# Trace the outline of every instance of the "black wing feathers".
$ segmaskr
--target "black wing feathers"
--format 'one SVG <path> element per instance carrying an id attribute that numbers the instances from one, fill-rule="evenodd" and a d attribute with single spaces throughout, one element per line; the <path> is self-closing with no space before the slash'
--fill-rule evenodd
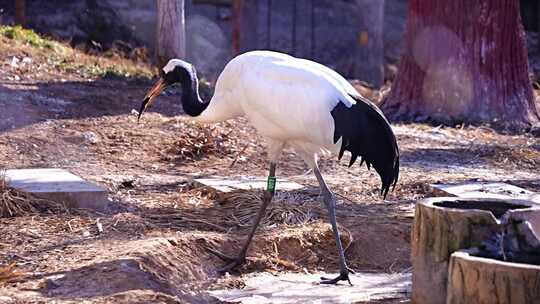
<path id="1" fill-rule="evenodd" d="M 368 169 L 373 166 L 382 179 L 381 193 L 385 198 L 391 186 L 394 187 L 397 182 L 399 173 L 399 151 L 394 133 L 391 128 L 389 123 L 380 110 L 372 103 L 368 100 L 362 97 L 350 96 L 358 102 L 349 108 L 340 101 L 337 105 L 331 112 L 335 125 L 334 144 L 342 137 L 342 143 L 338 158 L 341 159 L 345 150 L 351 153 L 350 167 L 360 155 L 361 158 L 360 166 L 364 161 Z"/>

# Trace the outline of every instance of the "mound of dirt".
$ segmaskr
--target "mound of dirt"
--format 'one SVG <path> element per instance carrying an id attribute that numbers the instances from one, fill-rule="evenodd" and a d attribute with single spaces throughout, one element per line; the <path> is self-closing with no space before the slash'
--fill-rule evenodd
<path id="1" fill-rule="evenodd" d="M 150 239 L 125 242 L 116 247 L 112 252 L 100 257 L 91 264 L 67 271 L 46 275 L 40 285 L 39 292 L 47 298 L 70 300 L 100 297 L 112 297 L 122 299 L 133 298 L 133 294 L 125 294 L 130 291 L 145 290 L 153 291 L 153 297 L 163 297 L 168 301 L 193 300 L 193 295 L 186 291 L 196 282 L 208 279 L 208 273 L 200 266 L 203 262 L 193 246 L 181 239 L 167 238 L 150 238 Z M 192 256 L 192 260 L 186 260 L 185 256 Z"/>

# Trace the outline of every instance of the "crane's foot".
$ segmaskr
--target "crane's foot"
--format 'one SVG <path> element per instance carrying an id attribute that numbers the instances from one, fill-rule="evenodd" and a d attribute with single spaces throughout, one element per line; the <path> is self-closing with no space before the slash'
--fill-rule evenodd
<path id="1" fill-rule="evenodd" d="M 237 267 L 240 266 L 245 263 L 246 259 L 245 256 L 246 255 L 241 253 L 238 257 L 231 257 L 222 253 L 221 252 L 211 248 L 206 247 L 205 249 L 209 252 L 222 260 L 227 263 L 227 264 L 217 270 L 217 272 L 222 274 L 231 271 Z"/>
<path id="2" fill-rule="evenodd" d="M 321 278 L 320 284 L 336 284 L 340 281 L 348 281 L 348 282 L 352 287 L 353 285 L 350 280 L 349 276 L 349 272 L 350 273 L 354 274 L 354 271 L 348 268 L 347 268 L 343 271 L 341 271 L 340 275 L 335 278 L 331 279 L 330 278 L 322 277 Z"/>

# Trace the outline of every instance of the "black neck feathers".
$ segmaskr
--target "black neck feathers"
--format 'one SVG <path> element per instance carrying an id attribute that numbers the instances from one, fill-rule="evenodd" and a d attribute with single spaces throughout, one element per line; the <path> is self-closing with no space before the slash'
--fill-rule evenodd
<path id="1" fill-rule="evenodd" d="M 185 113 L 193 117 L 198 116 L 208 107 L 209 103 L 202 100 L 199 94 L 199 84 L 196 72 L 193 66 L 176 66 L 173 71 L 166 74 L 165 78 L 168 83 L 180 83 L 182 90 L 182 95 L 181 100 L 183 107 Z"/>
<path id="2" fill-rule="evenodd" d="M 191 74 L 190 72 L 186 80 L 182 82 L 182 100 L 183 108 L 186 113 L 191 116 L 199 116 L 208 106 L 210 102 L 204 102 L 201 98 L 199 94 L 199 88 L 198 79 L 194 70 Z"/>

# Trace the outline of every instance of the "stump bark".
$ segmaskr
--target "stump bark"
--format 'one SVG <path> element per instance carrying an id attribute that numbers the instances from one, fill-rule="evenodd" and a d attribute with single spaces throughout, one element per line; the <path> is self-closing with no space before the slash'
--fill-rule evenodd
<path id="1" fill-rule="evenodd" d="M 460 251 L 452 254 L 450 261 L 446 304 L 540 304 L 540 266 L 506 262 L 473 256 L 474 251 Z"/>
<path id="2" fill-rule="evenodd" d="M 478 246 L 498 229 L 498 223 L 497 219 L 509 210 L 530 207 L 531 203 L 526 201 L 476 198 L 465 198 L 440 197 L 427 199 L 418 202 L 415 211 L 415 218 L 411 240 L 412 244 L 413 284 L 412 303 L 422 303 L 437 304 L 446 302 L 447 274 L 450 256 L 454 251 Z"/>

